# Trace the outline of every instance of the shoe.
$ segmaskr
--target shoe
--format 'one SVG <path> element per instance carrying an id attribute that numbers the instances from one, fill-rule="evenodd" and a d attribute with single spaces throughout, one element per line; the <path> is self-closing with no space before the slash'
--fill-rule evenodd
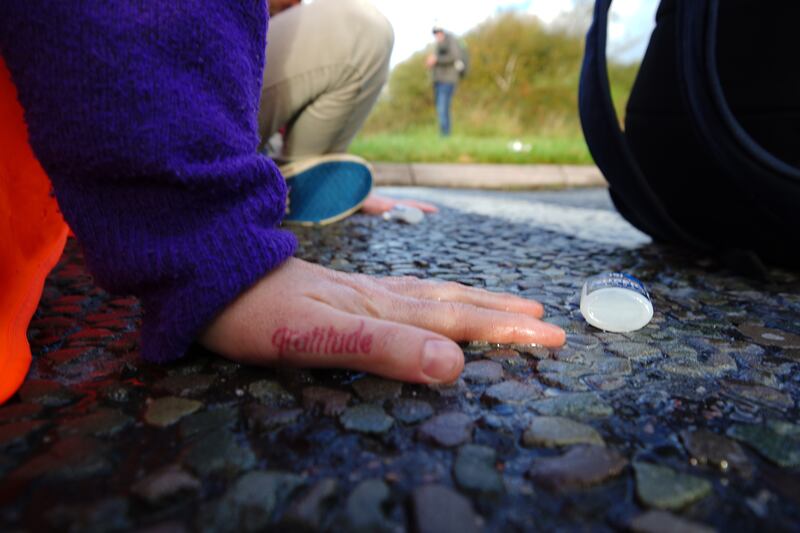
<path id="1" fill-rule="evenodd" d="M 287 214 L 284 219 L 285 223 L 309 226 L 326 225 L 342 220 L 359 210 L 372 190 L 372 168 L 367 161 L 359 157 L 347 154 L 332 154 L 295 161 L 279 167 L 288 185 Z"/>

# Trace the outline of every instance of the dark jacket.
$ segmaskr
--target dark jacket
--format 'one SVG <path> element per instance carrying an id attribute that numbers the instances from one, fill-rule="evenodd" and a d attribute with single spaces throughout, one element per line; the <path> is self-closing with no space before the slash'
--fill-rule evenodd
<path id="1" fill-rule="evenodd" d="M 433 69 L 433 81 L 437 82 L 457 84 L 460 79 L 460 75 L 455 65 L 457 61 L 461 59 L 460 49 L 455 37 L 449 33 L 445 33 L 445 39 L 440 43 L 436 43 L 436 63 Z"/>

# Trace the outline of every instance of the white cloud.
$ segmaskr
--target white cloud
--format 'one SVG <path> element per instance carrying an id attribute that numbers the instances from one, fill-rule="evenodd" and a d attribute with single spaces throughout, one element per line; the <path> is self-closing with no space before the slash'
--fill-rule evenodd
<path id="1" fill-rule="evenodd" d="M 371 0 L 391 22 L 395 30 L 395 47 L 392 59 L 393 66 L 432 42 L 431 29 L 436 22 L 456 34 L 463 34 L 501 10 L 518 10 L 536 15 L 547 24 L 553 23 L 560 15 L 572 9 L 574 0 L 488 0 L 478 1 L 456 0 Z M 626 59 L 634 58 L 642 53 L 652 26 L 652 18 L 659 0 L 615 0 L 612 4 L 612 21 L 609 29 L 610 51 Z"/>
<path id="2" fill-rule="evenodd" d="M 435 0 L 373 0 L 373 2 L 393 24 L 395 31 L 395 47 L 391 64 L 397 64 L 432 42 L 431 28 L 437 23 L 449 31 L 459 34 L 465 33 L 495 13 L 498 8 L 515 3 L 507 1 L 493 1 Z"/>
<path id="3" fill-rule="evenodd" d="M 558 17 L 572 10 L 574 5 L 572 0 L 530 0 L 527 11 L 541 19 L 544 23 L 549 24 L 553 23 Z"/>

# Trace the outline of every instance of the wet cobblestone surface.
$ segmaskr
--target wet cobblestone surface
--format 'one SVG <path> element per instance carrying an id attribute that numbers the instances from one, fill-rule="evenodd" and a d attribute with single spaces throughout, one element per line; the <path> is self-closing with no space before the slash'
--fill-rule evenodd
<path id="1" fill-rule="evenodd" d="M 516 293 L 543 301 L 550 320 L 568 330 L 568 344 L 559 350 L 474 343 L 463 345 L 468 364 L 462 379 L 450 386 L 430 387 L 395 383 L 349 371 L 246 368 L 196 349 L 179 363 L 158 367 L 138 359 L 140 306 L 134 298 L 114 297 L 93 286 L 74 241 L 49 279 L 29 333 L 35 360 L 25 386 L 0 412 L 0 530 L 185 531 L 236 531 L 274 529 L 312 531 L 521 531 L 544 530 L 727 531 L 742 530 L 797 531 L 800 526 L 800 371 L 800 276 L 774 269 L 766 282 L 736 277 L 709 259 L 652 245 L 620 246 L 493 216 L 447 209 L 414 227 L 358 216 L 330 228 L 300 231 L 301 255 L 340 270 L 381 275 L 417 275 Z M 630 335 L 603 333 L 587 326 L 577 309 L 583 279 L 604 270 L 625 270 L 638 276 L 650 287 L 656 312 L 651 325 Z"/>

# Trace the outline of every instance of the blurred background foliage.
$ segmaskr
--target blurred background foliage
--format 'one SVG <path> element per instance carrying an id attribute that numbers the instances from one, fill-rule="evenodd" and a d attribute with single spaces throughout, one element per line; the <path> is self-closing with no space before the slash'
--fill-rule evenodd
<path id="1" fill-rule="evenodd" d="M 583 142 L 577 110 L 578 86 L 588 12 L 577 10 L 568 20 L 554 27 L 546 27 L 536 17 L 512 12 L 498 14 L 460 38 L 470 52 L 470 72 L 458 87 L 453 103 L 454 136 L 448 139 L 438 139 L 431 81 L 424 60 L 432 49 L 420 51 L 393 69 L 387 87 L 351 150 L 375 161 L 417 161 L 590 163 L 591 159 Z M 621 119 L 639 64 L 623 65 L 612 61 L 609 66 L 613 97 Z"/>

